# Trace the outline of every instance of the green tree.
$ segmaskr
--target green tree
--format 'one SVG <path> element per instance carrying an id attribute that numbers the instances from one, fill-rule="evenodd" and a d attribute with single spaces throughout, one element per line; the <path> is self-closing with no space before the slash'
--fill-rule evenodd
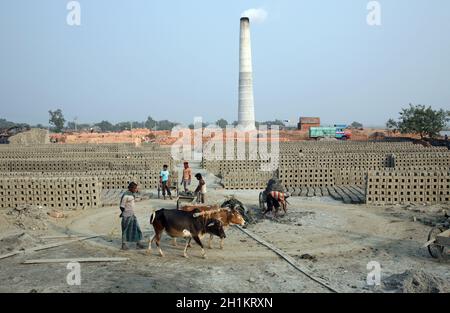
<path id="1" fill-rule="evenodd" d="M 65 122 L 66 121 L 64 117 L 61 109 L 54 110 L 56 111 L 49 110 L 49 123 L 52 127 L 53 126 L 55 132 L 60 132 L 63 130 Z"/>
<path id="2" fill-rule="evenodd" d="M 100 122 L 95 124 L 94 126 L 96 126 L 100 128 L 102 132 L 113 131 L 114 129 L 114 125 L 108 121 L 103 120 L 103 121 Z"/>
<path id="3" fill-rule="evenodd" d="M 131 122 L 131 126 L 133 129 L 137 129 L 146 128 L 145 123 L 146 122 L 133 121 Z"/>
<path id="4" fill-rule="evenodd" d="M 408 108 L 402 109 L 398 122 L 396 124 L 401 133 L 411 133 L 420 135 L 421 138 L 430 137 L 430 138 L 438 136 L 440 132 L 446 127 L 446 123 L 450 121 L 450 111 L 446 111 L 442 109 L 438 110 L 433 110 L 430 105 L 427 107 L 423 105 L 414 105 L 410 104 Z M 387 123 L 394 125 L 390 119 Z"/>
<path id="5" fill-rule="evenodd" d="M 1 118 L 0 121 L 0 129 L 4 129 L 14 127 L 12 126 L 16 126 L 16 123 L 8 121 L 8 120 Z"/>
<path id="6" fill-rule="evenodd" d="M 171 129 L 177 125 L 178 124 L 169 121 L 167 120 L 162 120 L 157 123 L 157 129 L 160 130 L 173 130 Z"/>
<path id="7" fill-rule="evenodd" d="M 350 125 L 352 128 L 363 128 L 363 124 L 355 121 Z"/>
<path id="8" fill-rule="evenodd" d="M 226 128 L 227 124 L 228 126 L 228 121 L 222 118 L 220 119 L 217 121 L 216 120 L 216 125 L 223 129 Z"/>
<path id="9" fill-rule="evenodd" d="M 270 121 L 260 122 L 259 125 L 267 125 L 267 127 L 269 127 L 273 125 L 277 125 L 281 127 L 284 127 L 285 126 L 284 122 L 278 119 L 277 119 L 273 121 Z"/>
<path id="10" fill-rule="evenodd" d="M 75 130 L 75 126 L 76 126 L 75 122 L 73 122 L 69 121 L 68 123 L 67 121 L 67 125 L 66 128 L 70 130 Z"/>
<path id="11" fill-rule="evenodd" d="M 145 127 L 150 130 L 155 129 L 155 128 L 157 125 L 157 121 L 155 120 L 150 116 L 147 119 L 146 123 L 145 121 Z"/>
<path id="12" fill-rule="evenodd" d="M 131 129 L 131 123 L 129 122 L 120 122 L 115 125 L 114 125 L 113 129 L 116 131 L 120 131 L 129 130 Z"/>
<path id="13" fill-rule="evenodd" d="M 391 119 L 388 120 L 386 124 L 386 128 L 389 130 L 394 130 L 398 129 L 398 124 L 395 120 L 391 118 Z"/>

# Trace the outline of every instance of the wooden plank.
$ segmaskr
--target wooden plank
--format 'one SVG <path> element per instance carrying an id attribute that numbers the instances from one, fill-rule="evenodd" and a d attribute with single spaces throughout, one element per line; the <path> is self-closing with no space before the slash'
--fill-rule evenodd
<path id="1" fill-rule="evenodd" d="M 430 240 L 423 245 L 423 248 L 426 248 L 427 247 L 436 241 L 436 239 L 432 239 Z"/>
<path id="2" fill-rule="evenodd" d="M 80 262 L 78 263 L 86 262 L 120 262 L 129 260 L 129 258 L 117 257 L 103 257 L 93 258 L 95 257 L 87 258 L 78 258 L 74 257 L 76 258 L 54 259 L 41 259 L 27 260 L 22 263 L 25 264 L 37 264 L 58 263 Z"/>
<path id="3" fill-rule="evenodd" d="M 16 255 L 26 253 L 48 249 L 79 241 L 81 241 L 98 237 L 103 235 L 94 235 L 96 236 L 83 237 L 75 239 L 57 243 L 43 245 L 23 250 L 14 251 L 0 256 L 0 260 L 3 259 Z"/>

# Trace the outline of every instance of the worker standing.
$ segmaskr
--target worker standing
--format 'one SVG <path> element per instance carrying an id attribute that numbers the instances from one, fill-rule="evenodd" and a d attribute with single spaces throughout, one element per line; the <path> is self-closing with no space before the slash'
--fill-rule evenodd
<path id="1" fill-rule="evenodd" d="M 166 199 L 166 191 L 172 201 L 172 199 L 171 192 L 169 186 L 170 188 L 170 174 L 168 170 L 168 166 L 164 164 L 163 169 L 160 173 L 160 183 L 164 200 Z"/>
<path id="2" fill-rule="evenodd" d="M 200 203 L 205 203 L 206 186 L 206 182 L 205 181 L 200 173 L 197 173 L 195 176 L 199 182 L 199 183 L 195 191 L 195 193 L 197 196 L 197 202 Z"/>
<path id="3" fill-rule="evenodd" d="M 122 250 L 128 250 L 126 242 L 136 242 L 137 249 L 143 249 L 144 245 L 141 243 L 142 237 L 142 232 L 140 228 L 134 211 L 135 203 L 135 195 L 138 191 L 138 185 L 132 181 L 128 186 L 128 190 L 122 195 L 120 203 L 120 207 L 121 213 L 120 217 L 122 218 L 121 224 L 122 234 Z"/>
<path id="4" fill-rule="evenodd" d="M 191 167 L 190 169 L 189 164 L 186 160 L 186 162 L 184 162 L 184 166 L 182 180 L 181 184 L 183 185 L 185 193 L 186 192 L 188 192 L 188 185 L 192 184 L 191 183 L 192 173 Z"/>

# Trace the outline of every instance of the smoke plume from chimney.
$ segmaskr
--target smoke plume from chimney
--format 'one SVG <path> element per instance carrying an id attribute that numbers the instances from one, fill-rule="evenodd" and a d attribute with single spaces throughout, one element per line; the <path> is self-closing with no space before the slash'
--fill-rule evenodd
<path id="1" fill-rule="evenodd" d="M 267 11 L 261 8 L 253 8 L 245 11 L 241 14 L 241 17 L 247 17 L 249 18 L 251 22 L 262 23 L 267 19 L 268 15 Z"/>

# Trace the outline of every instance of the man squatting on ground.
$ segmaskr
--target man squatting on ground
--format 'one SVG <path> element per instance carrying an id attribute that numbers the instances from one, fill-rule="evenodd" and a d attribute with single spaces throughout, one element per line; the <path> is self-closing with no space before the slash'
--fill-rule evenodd
<path id="1" fill-rule="evenodd" d="M 197 196 L 197 202 L 200 203 L 205 203 L 206 186 L 206 182 L 205 181 L 200 173 L 197 173 L 195 176 L 199 182 L 199 183 L 195 191 L 195 193 Z"/>
<path id="2" fill-rule="evenodd" d="M 192 173 L 191 167 L 190 169 L 189 164 L 187 161 L 183 163 L 185 164 L 184 165 L 183 174 L 181 184 L 183 185 L 185 193 L 186 192 L 188 192 L 188 185 L 192 184 L 191 183 Z"/>
<path id="3" fill-rule="evenodd" d="M 168 170 L 168 166 L 164 164 L 163 169 L 160 173 L 160 182 L 162 190 L 162 192 L 164 200 L 166 199 L 166 191 L 172 201 L 172 199 L 171 192 L 169 187 L 170 185 L 170 174 Z"/>
<path id="4" fill-rule="evenodd" d="M 122 219 L 121 225 L 122 231 L 122 250 L 128 250 L 127 242 L 136 242 L 136 249 L 144 249 L 144 245 L 140 242 L 143 236 L 136 217 L 134 212 L 135 204 L 135 195 L 138 191 L 138 185 L 132 181 L 128 186 L 128 190 L 122 195 L 120 203 L 120 209 L 122 212 L 120 216 Z"/>

